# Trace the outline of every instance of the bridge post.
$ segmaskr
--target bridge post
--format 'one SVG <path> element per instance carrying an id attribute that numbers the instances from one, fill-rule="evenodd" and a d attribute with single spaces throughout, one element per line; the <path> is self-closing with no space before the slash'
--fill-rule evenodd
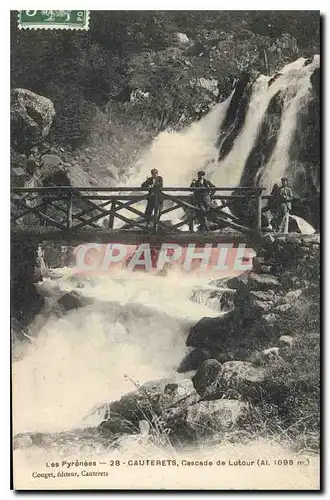
<path id="1" fill-rule="evenodd" d="M 109 221 L 108 225 L 109 229 L 113 229 L 114 223 L 114 218 L 115 218 L 113 213 L 112 212 L 109 216 Z M 115 210 L 116 206 L 116 202 L 114 199 L 111 204 L 111 210 Z"/>
<path id="2" fill-rule="evenodd" d="M 69 191 L 67 197 L 67 227 L 68 229 L 72 228 L 72 201 L 73 196 L 71 191 Z"/>
<path id="3" fill-rule="evenodd" d="M 262 225 L 262 188 L 257 188 L 256 191 L 256 215 L 255 228 L 258 233 L 261 233 Z"/>

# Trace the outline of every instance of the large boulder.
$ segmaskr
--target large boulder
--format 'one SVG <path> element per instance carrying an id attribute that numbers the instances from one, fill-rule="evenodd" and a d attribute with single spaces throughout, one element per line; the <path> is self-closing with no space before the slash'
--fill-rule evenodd
<path id="1" fill-rule="evenodd" d="M 92 302 L 92 299 L 90 299 L 86 297 L 84 297 L 79 293 L 75 291 L 71 291 L 65 294 L 57 300 L 58 304 L 62 306 L 66 311 L 77 309 L 84 307 Z"/>
<path id="2" fill-rule="evenodd" d="M 259 392 L 265 379 L 265 373 L 263 369 L 254 367 L 251 363 L 243 361 L 229 361 L 222 364 L 216 360 L 212 359 L 204 362 L 197 371 L 193 379 L 194 385 L 197 391 L 203 399 L 218 399 L 222 397 L 235 394 L 239 398 L 240 396 L 255 397 Z"/>
<path id="3" fill-rule="evenodd" d="M 178 373 L 182 373 L 190 371 L 195 370 L 199 367 L 199 365 L 208 359 L 212 357 L 212 351 L 207 348 L 196 348 L 187 354 L 180 364 L 178 369 Z"/>
<path id="4" fill-rule="evenodd" d="M 192 380 L 195 388 L 199 395 L 206 399 L 213 399 L 221 397 L 222 393 L 221 391 L 221 387 L 218 388 L 218 382 L 221 381 L 221 377 L 223 370 L 223 366 L 218 360 L 214 359 L 208 359 L 201 364 L 198 370 L 194 376 Z"/>
<path id="5" fill-rule="evenodd" d="M 149 382 L 144 384 L 136 390 L 123 396 L 120 400 L 114 402 L 107 406 L 101 427 L 111 429 L 118 428 L 118 421 L 122 420 L 127 428 L 138 429 L 139 422 L 142 420 L 147 420 L 152 423 L 158 417 L 168 420 L 178 419 L 180 416 L 185 414 L 187 406 L 198 402 L 200 398 L 195 389 L 191 380 L 187 379 L 178 380 L 176 379 L 168 378 Z M 127 426 L 127 421 L 131 424 Z"/>
<path id="6" fill-rule="evenodd" d="M 185 424 L 192 434 L 197 437 L 203 435 L 211 434 L 213 432 L 224 432 L 232 428 L 245 418 L 247 417 L 249 408 L 248 404 L 245 402 L 235 400 L 221 399 L 222 400 L 208 401 L 203 401 L 188 407 Z"/>
<path id="7" fill-rule="evenodd" d="M 238 391 L 242 396 L 253 397 L 261 392 L 261 390 L 266 377 L 265 370 L 259 367 L 254 367 L 251 363 L 243 361 L 229 361 L 223 364 L 222 380 L 223 386 L 229 389 Z"/>
<path id="8" fill-rule="evenodd" d="M 55 111 L 54 106 L 51 100 L 43 96 L 37 94 L 26 89 L 17 88 L 12 90 L 11 95 L 11 135 L 13 143 L 18 149 L 27 150 L 39 143 L 48 135 L 55 115 Z"/>
<path id="9" fill-rule="evenodd" d="M 214 318 L 208 317 L 204 317 L 190 329 L 186 342 L 186 346 L 199 347 L 216 347 L 216 344 L 219 348 L 228 341 L 228 336 L 235 328 L 237 317 L 235 311 L 231 311 L 221 316 Z"/>
<path id="10" fill-rule="evenodd" d="M 280 281 L 273 275 L 265 274 L 260 275 L 253 272 L 248 273 L 247 287 L 251 290 L 258 291 L 273 289 L 280 289 L 281 285 Z"/>

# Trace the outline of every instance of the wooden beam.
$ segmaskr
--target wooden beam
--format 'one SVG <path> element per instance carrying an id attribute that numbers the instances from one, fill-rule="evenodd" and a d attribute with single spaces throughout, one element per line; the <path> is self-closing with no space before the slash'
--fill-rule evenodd
<path id="1" fill-rule="evenodd" d="M 91 230 L 92 229 L 77 231 L 73 228 L 60 231 L 40 228 L 34 228 L 25 229 L 14 228 L 11 232 L 12 237 L 24 240 L 27 239 L 36 239 L 40 241 L 51 241 L 68 242 L 72 245 L 90 242 L 130 244 L 131 245 L 145 243 L 155 244 L 170 243 L 175 243 L 185 245 L 192 243 L 203 245 L 206 243 L 212 243 L 215 245 L 219 243 L 235 243 L 233 244 L 245 243 L 249 245 L 255 243 L 259 240 L 260 236 L 254 233 L 248 234 L 224 234 L 212 232 L 206 233 L 188 233 L 179 231 L 171 234 L 158 233 L 155 235 L 141 231 L 127 230 L 109 230 L 105 229 Z"/>
<path id="2" fill-rule="evenodd" d="M 149 222 L 149 218 L 142 212 L 135 208 L 126 204 L 120 204 L 120 202 L 116 202 L 121 205 L 119 208 L 120 209 L 124 208 L 127 210 L 132 212 L 146 220 L 146 222 Z M 158 225 L 167 231 L 169 226 L 160 221 L 158 221 Z"/>
<path id="3" fill-rule="evenodd" d="M 72 211 L 73 207 L 72 202 L 73 204 L 73 199 L 72 192 L 70 192 L 68 193 L 67 204 L 67 227 L 68 229 L 72 227 Z"/>
<path id="4" fill-rule="evenodd" d="M 176 204 L 172 206 L 167 208 L 167 209 L 162 210 L 160 216 L 161 214 L 161 216 L 171 212 L 172 211 L 177 210 L 175 209 L 181 208 L 182 210 L 182 206 L 181 206 L 177 204 Z"/>
<path id="5" fill-rule="evenodd" d="M 203 213 L 203 210 L 201 210 L 194 205 L 188 203 L 177 197 L 172 195 L 167 194 L 163 196 L 166 199 L 170 199 L 170 200 L 175 202 L 183 207 L 188 208 L 193 210 L 197 213 L 198 212 Z"/>
<path id="6" fill-rule="evenodd" d="M 83 187 L 63 186 L 48 186 L 29 188 L 11 186 L 11 191 L 15 193 L 30 192 L 37 192 L 41 193 L 48 192 L 61 191 L 65 192 L 70 191 L 73 193 L 84 191 L 91 192 L 142 192 L 149 192 L 151 188 L 119 186 L 114 187 L 88 186 Z M 172 187 L 164 187 L 160 190 L 164 192 L 172 191 L 173 192 L 192 192 L 205 190 L 205 188 L 179 187 L 176 186 Z M 257 189 L 264 189 L 266 188 L 244 187 L 216 187 L 212 189 L 215 191 L 250 191 L 251 193 L 255 193 Z"/>
<path id="7" fill-rule="evenodd" d="M 108 225 L 109 229 L 113 229 L 114 223 L 114 213 L 116 210 L 116 200 L 112 200 L 111 206 L 111 210 L 113 210 L 113 213 L 110 214 L 109 217 Z"/>
<path id="8" fill-rule="evenodd" d="M 108 215 L 112 214 L 119 219 L 125 222 L 131 226 L 135 226 L 139 227 L 144 230 L 145 230 L 145 226 L 137 222 L 133 222 L 132 220 L 127 218 L 117 212 L 117 206 L 115 210 L 110 209 L 106 210 L 102 209 L 102 213 L 95 216 L 89 219 L 89 221 L 93 221 L 93 222 L 99 219 Z M 81 223 L 79 224 L 74 226 L 73 228 L 74 230 L 78 230 L 84 227 L 85 223 Z"/>
<path id="9" fill-rule="evenodd" d="M 49 223 L 49 224 L 58 228 L 59 229 L 63 229 L 64 225 L 55 220 L 44 213 L 38 210 L 39 208 L 44 207 L 44 203 L 41 204 L 36 207 L 27 207 L 25 203 L 21 201 L 21 206 L 26 209 L 24 213 L 22 214 L 16 215 L 13 219 L 15 222 L 24 215 L 33 214 L 38 218 Z"/>
<path id="10" fill-rule="evenodd" d="M 72 218 L 75 219 L 75 218 L 83 222 L 86 222 L 87 225 L 91 225 L 93 227 L 97 229 L 100 227 L 93 223 L 88 223 L 89 219 L 85 219 L 83 216 L 83 213 L 79 213 L 77 214 L 72 214 Z M 67 215 L 67 210 L 53 203 L 52 205 L 51 203 L 51 207 Z M 86 213 L 93 210 L 94 209 L 89 209 L 91 210 L 86 211 Z"/>

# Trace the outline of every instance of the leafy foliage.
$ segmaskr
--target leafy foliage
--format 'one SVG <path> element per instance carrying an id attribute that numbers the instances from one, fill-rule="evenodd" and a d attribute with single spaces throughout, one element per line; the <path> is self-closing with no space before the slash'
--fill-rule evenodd
<path id="1" fill-rule="evenodd" d="M 17 27 L 17 11 L 11 11 L 11 49 L 12 59 L 11 82 L 13 87 L 23 87 L 50 98 L 55 104 L 57 118 L 52 130 L 52 141 L 59 143 L 77 145 L 85 142 L 90 137 L 91 123 L 99 111 L 109 113 L 112 121 L 116 119 L 116 103 L 129 103 L 120 110 L 120 116 L 124 110 L 128 121 L 141 120 L 156 131 L 181 124 L 200 116 L 218 99 L 224 99 L 230 92 L 233 79 L 244 70 L 266 72 L 277 68 L 277 64 L 296 56 L 295 39 L 306 54 L 317 51 L 319 40 L 319 15 L 317 11 L 262 11 L 91 11 L 90 30 L 86 32 L 26 30 L 19 31 Z M 218 81 L 218 92 L 213 92 L 200 85 L 200 78 Z M 147 94 L 149 98 L 130 99 L 135 90 Z M 184 33 L 187 37 L 186 42 L 179 41 L 178 33 Z M 267 55 L 268 49 L 274 55 L 273 62 Z"/>

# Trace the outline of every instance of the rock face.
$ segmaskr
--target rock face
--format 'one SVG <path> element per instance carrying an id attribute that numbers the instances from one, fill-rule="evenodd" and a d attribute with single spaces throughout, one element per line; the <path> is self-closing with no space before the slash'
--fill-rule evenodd
<path id="1" fill-rule="evenodd" d="M 221 432 L 231 429 L 247 416 L 249 407 L 247 403 L 245 402 L 233 400 L 221 399 L 222 400 L 210 401 L 203 401 L 188 408 L 185 423 L 190 431 L 198 435 L 209 434 L 213 432 Z"/>
<path id="2" fill-rule="evenodd" d="M 138 429 L 138 423 L 142 420 L 146 419 L 151 422 L 160 417 L 169 421 L 181 419 L 188 405 L 198 402 L 200 398 L 194 388 L 192 381 L 189 379 L 178 380 L 174 379 L 163 379 L 156 381 L 148 382 L 142 385 L 139 389 L 124 396 L 118 401 L 111 403 L 106 409 L 101 427 L 105 429 L 111 428 L 112 433 L 118 422 L 126 421 L 131 429 Z"/>
<path id="3" fill-rule="evenodd" d="M 230 361 L 223 364 L 214 359 L 209 359 L 200 366 L 193 378 L 194 385 L 198 393 L 205 399 L 218 399 L 223 397 L 229 392 L 236 392 L 236 395 L 248 397 L 254 396 L 256 392 L 261 386 L 264 379 L 264 371 L 259 368 L 255 368 L 251 363 L 240 361 Z"/>
<path id="4" fill-rule="evenodd" d="M 57 301 L 59 305 L 63 306 L 66 311 L 68 311 L 81 308 L 91 303 L 92 301 L 85 297 L 84 297 L 79 293 L 75 291 L 70 291 L 64 295 Z"/>
<path id="5" fill-rule="evenodd" d="M 11 91 L 11 133 L 13 144 L 19 150 L 26 150 L 39 143 L 48 135 L 55 115 L 55 111 L 54 106 L 51 100 L 26 89 L 18 88 Z"/>
<path id="6" fill-rule="evenodd" d="M 304 306 L 306 298 L 316 296 L 315 284 L 320 280 L 320 238 L 317 234 L 308 236 L 290 234 L 278 236 L 267 235 L 263 238 L 253 262 L 253 269 L 227 281 L 226 286 L 235 291 L 233 299 L 234 309 L 228 313 L 215 318 L 204 317 L 190 329 L 185 344 L 195 347 L 193 362 L 181 367 L 181 372 L 186 368 L 198 370 L 194 378 L 195 387 L 202 396 L 207 395 L 207 391 L 215 397 L 220 397 L 223 392 L 216 381 L 216 391 L 212 386 L 212 379 L 209 375 L 218 362 L 224 363 L 221 368 L 227 365 L 227 361 L 239 362 L 247 361 L 256 350 L 261 353 L 271 347 L 283 348 L 284 341 L 280 339 L 281 335 L 292 337 L 292 328 L 293 318 L 298 324 L 301 314 L 298 309 Z"/>
<path id="7" fill-rule="evenodd" d="M 198 439 L 203 436 L 222 433 L 235 426 L 249 414 L 249 405 L 245 402 L 225 399 L 210 401 L 201 401 L 201 397 L 197 393 L 190 379 L 177 380 L 173 379 L 165 379 L 158 381 L 148 382 L 135 391 L 124 396 L 119 400 L 105 407 L 104 419 L 99 428 L 104 431 L 115 433 L 138 433 L 142 421 L 147 421 L 149 426 L 155 426 L 160 431 L 166 432 L 167 438 L 175 442 L 178 437 L 186 439 Z"/>
<path id="8" fill-rule="evenodd" d="M 196 390 L 203 398 L 208 399 L 216 399 L 222 396 L 221 390 L 218 386 L 218 382 L 221 380 L 223 371 L 223 366 L 220 362 L 215 359 L 209 359 L 202 363 L 193 378 L 194 386 Z"/>
<path id="9" fill-rule="evenodd" d="M 11 241 L 11 317 L 18 320 L 23 327 L 27 325 L 35 314 L 39 313 L 44 304 L 44 299 L 38 294 L 35 283 L 41 279 L 46 271 L 46 267 L 40 254 L 39 248 L 37 242 L 33 241 L 23 241 L 12 238 Z"/>

